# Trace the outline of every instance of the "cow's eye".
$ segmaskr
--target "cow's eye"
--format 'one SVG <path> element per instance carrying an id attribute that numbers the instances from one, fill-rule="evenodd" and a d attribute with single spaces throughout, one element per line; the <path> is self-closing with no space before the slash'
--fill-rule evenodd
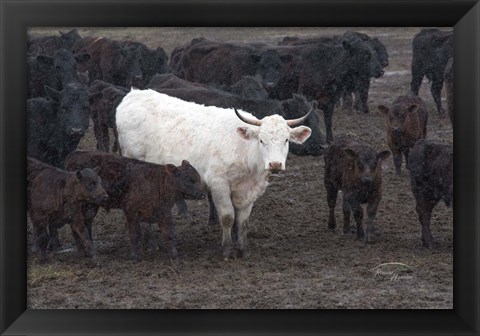
<path id="1" fill-rule="evenodd" d="M 264 144 L 263 140 L 260 140 L 260 142 L 263 146 Z"/>
<path id="2" fill-rule="evenodd" d="M 288 143 L 289 139 L 287 139 L 286 138 L 285 143 Z"/>
<path id="3" fill-rule="evenodd" d="M 96 182 L 92 182 L 88 185 L 92 188 L 96 187 Z"/>

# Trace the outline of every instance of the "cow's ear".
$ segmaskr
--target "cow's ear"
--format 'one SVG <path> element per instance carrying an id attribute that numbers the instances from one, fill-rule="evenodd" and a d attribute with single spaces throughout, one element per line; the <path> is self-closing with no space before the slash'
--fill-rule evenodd
<path id="1" fill-rule="evenodd" d="M 390 110 L 386 107 L 382 105 L 379 105 L 377 108 L 382 114 L 387 115 L 388 115 L 389 111 Z"/>
<path id="2" fill-rule="evenodd" d="M 166 170 L 167 174 L 171 175 L 176 176 L 180 175 L 180 172 L 176 166 L 172 164 L 167 164 L 166 166 Z"/>
<path id="3" fill-rule="evenodd" d="M 58 101 L 60 100 L 60 92 L 54 89 L 49 86 L 45 85 L 44 88 L 46 92 L 47 96 L 53 100 Z"/>
<path id="4" fill-rule="evenodd" d="M 237 133 L 245 140 L 250 140 L 256 138 L 256 134 L 257 134 L 254 130 L 248 127 L 238 127 L 237 129 Z"/>
<path id="5" fill-rule="evenodd" d="M 100 166 L 96 166 L 96 167 L 92 169 L 92 170 L 97 174 L 97 176 L 100 171 L 101 167 Z"/>
<path id="6" fill-rule="evenodd" d="M 76 172 L 76 176 L 80 181 L 82 178 L 82 174 L 80 170 L 77 170 Z"/>
<path id="7" fill-rule="evenodd" d="M 49 65 L 53 66 L 54 62 L 53 63 L 53 58 L 48 56 L 42 55 L 38 55 L 36 58 L 38 62 L 48 65 Z"/>
<path id="8" fill-rule="evenodd" d="M 253 62 L 256 63 L 260 62 L 261 58 L 261 56 L 259 55 L 251 54 L 253 55 L 249 55 L 249 59 Z"/>
<path id="9" fill-rule="evenodd" d="M 182 166 L 191 166 L 190 162 L 187 160 L 182 160 Z"/>
<path id="10" fill-rule="evenodd" d="M 384 150 L 386 151 L 383 151 L 377 154 L 377 159 L 382 161 L 386 160 L 390 155 L 392 153 L 388 150 Z"/>
<path id="11" fill-rule="evenodd" d="M 410 107 L 409 105 L 408 112 L 412 113 L 416 113 L 418 109 L 419 105 L 418 107 L 418 104 L 412 104 Z"/>
<path id="12" fill-rule="evenodd" d="M 91 57 L 91 55 L 87 53 L 82 53 L 84 54 L 79 54 L 74 56 L 74 57 L 78 64 L 79 63 L 87 62 Z"/>
<path id="13" fill-rule="evenodd" d="M 293 56 L 291 55 L 281 55 L 280 58 L 281 62 L 291 62 L 293 60 Z"/>
<path id="14" fill-rule="evenodd" d="M 103 95 L 102 92 L 100 92 L 93 94 L 89 95 L 89 101 L 90 105 L 94 104 L 96 102 L 100 99 L 101 99 L 102 95 Z"/>
<path id="15" fill-rule="evenodd" d="M 310 137 L 311 133 L 312 132 L 310 128 L 305 126 L 300 126 L 294 128 L 290 130 L 290 141 L 291 141 L 297 144 L 302 144 Z"/>
<path id="16" fill-rule="evenodd" d="M 344 153 L 345 153 L 347 157 L 355 159 L 357 159 L 358 155 L 358 153 L 352 149 L 350 148 L 346 148 L 344 149 Z"/>
<path id="17" fill-rule="evenodd" d="M 349 52 L 349 53 L 353 54 L 354 50 L 354 49 L 351 43 L 345 40 L 342 43 L 343 48 Z"/>

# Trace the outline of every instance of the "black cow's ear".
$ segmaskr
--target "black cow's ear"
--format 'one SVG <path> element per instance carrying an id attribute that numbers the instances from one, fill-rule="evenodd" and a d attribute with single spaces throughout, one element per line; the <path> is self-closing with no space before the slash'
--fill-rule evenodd
<path id="1" fill-rule="evenodd" d="M 92 169 L 92 170 L 97 174 L 97 176 L 100 171 L 101 167 L 100 166 L 96 166 L 96 167 Z"/>
<path id="2" fill-rule="evenodd" d="M 36 58 L 38 62 L 48 65 L 49 65 L 53 66 L 54 62 L 53 63 L 53 58 L 48 56 L 42 55 L 38 55 Z"/>
<path id="3" fill-rule="evenodd" d="M 417 105 L 419 104 L 412 104 L 408 109 L 408 110 L 410 113 L 414 113 L 417 112 L 419 106 Z"/>
<path id="4" fill-rule="evenodd" d="M 377 159 L 380 160 L 384 161 L 385 160 L 390 156 L 391 152 L 388 150 L 384 150 L 386 151 L 383 151 L 377 154 Z"/>
<path id="5" fill-rule="evenodd" d="M 60 100 L 60 92 L 54 89 L 49 86 L 45 85 L 44 88 L 47 94 L 47 96 L 53 100 L 58 101 Z"/>
<path id="6" fill-rule="evenodd" d="M 180 172 L 176 166 L 172 164 L 167 164 L 166 166 L 166 170 L 167 174 L 171 175 L 176 176 L 180 175 Z"/>
<path id="7" fill-rule="evenodd" d="M 191 165 L 188 160 L 182 160 L 182 166 L 190 166 Z"/>
<path id="8" fill-rule="evenodd" d="M 79 63 L 87 62 L 91 57 L 91 55 L 87 53 L 82 53 L 84 54 L 79 54 L 74 56 L 74 57 L 78 64 Z"/>
<path id="9" fill-rule="evenodd" d="M 82 178 L 82 174 L 80 170 L 77 170 L 76 172 L 76 176 L 80 181 Z"/>
<path id="10" fill-rule="evenodd" d="M 349 148 L 345 148 L 344 151 L 344 152 L 347 156 L 348 157 L 355 159 L 358 157 L 358 153 L 353 150 L 354 149 Z"/>

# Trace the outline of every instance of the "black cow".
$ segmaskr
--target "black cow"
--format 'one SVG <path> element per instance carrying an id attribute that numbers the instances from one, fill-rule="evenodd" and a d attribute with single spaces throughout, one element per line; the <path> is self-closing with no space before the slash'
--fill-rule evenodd
<path id="1" fill-rule="evenodd" d="M 74 29 L 66 33 L 60 32 L 60 36 L 49 36 L 41 37 L 29 38 L 27 42 L 27 50 L 29 54 L 36 55 L 40 55 L 53 56 L 57 50 L 62 49 L 71 50 L 74 44 L 81 38 L 77 30 Z"/>
<path id="2" fill-rule="evenodd" d="M 290 61 L 292 57 L 288 55 L 281 56 L 274 48 L 266 48 L 260 49 L 254 45 L 238 43 L 223 43 L 204 39 L 194 41 L 188 46 L 183 51 L 182 63 L 184 75 L 184 79 L 195 82 L 199 82 L 217 86 L 228 85 L 232 85 L 240 80 L 243 76 L 248 75 L 258 77 L 264 87 L 268 90 L 275 86 L 280 77 L 280 68 L 283 62 Z"/>
<path id="3" fill-rule="evenodd" d="M 437 142 L 422 139 L 416 142 L 409 155 L 409 165 L 412 191 L 416 201 L 416 208 L 422 228 L 422 241 L 424 246 L 428 248 L 434 247 L 434 241 L 430 229 L 430 223 L 432 210 L 441 199 L 448 207 L 453 206 L 453 150 L 451 146 Z"/>
<path id="4" fill-rule="evenodd" d="M 89 94 L 95 97 L 95 98 L 91 100 L 91 117 L 94 124 L 94 132 L 97 143 L 97 149 L 101 151 L 109 152 L 110 147 L 109 128 L 112 129 L 115 137 L 112 152 L 116 152 L 119 148 L 118 143 L 118 137 L 115 120 L 116 107 L 118 106 L 123 98 L 129 91 L 129 89 L 118 86 L 105 82 L 96 79 L 89 88 Z"/>
<path id="5" fill-rule="evenodd" d="M 449 59 L 453 57 L 453 31 L 441 31 L 437 29 L 424 29 L 414 37 L 412 44 L 413 49 L 411 71 L 412 75 L 411 86 L 411 91 L 418 95 L 422 81 L 425 75 L 431 82 L 431 93 L 437 108 L 438 115 L 443 117 L 444 113 L 441 102 L 441 93 L 443 84 L 445 68 Z"/>
<path id="6" fill-rule="evenodd" d="M 27 152 L 29 156 L 57 167 L 63 167 L 63 162 L 66 155 L 75 149 L 88 128 L 89 122 L 90 98 L 86 85 L 79 83 L 69 83 L 61 92 L 46 86 L 47 98 L 32 98 L 27 100 Z"/>
<path id="7" fill-rule="evenodd" d="M 83 81 L 83 77 L 77 72 L 77 64 L 85 62 L 90 59 L 90 55 L 86 54 L 73 55 L 69 50 L 61 49 L 55 52 L 53 57 L 43 55 L 27 57 L 27 72 L 28 86 L 27 97 L 43 97 L 46 95 L 45 90 L 45 86 L 49 86 L 57 90 L 61 90 L 68 83 L 76 81 Z"/>
<path id="8" fill-rule="evenodd" d="M 311 38 L 289 37 L 285 37 L 278 45 L 288 45 L 297 46 L 317 44 L 333 45 L 341 43 L 345 40 L 353 45 L 362 43 L 364 48 L 370 49 L 369 56 L 364 56 L 369 58 L 369 74 L 364 71 L 360 71 L 347 77 L 342 94 L 343 108 L 352 108 L 352 93 L 355 93 L 355 99 L 354 108 L 365 113 L 369 113 L 368 104 L 368 94 L 371 78 L 377 78 L 383 75 L 383 70 L 388 64 L 388 54 L 385 46 L 377 38 L 373 38 L 363 33 L 349 31 L 344 34 L 331 37 L 324 36 Z"/>
<path id="9" fill-rule="evenodd" d="M 268 93 L 262 85 L 258 79 L 252 76 L 245 76 L 237 82 L 231 86 L 225 86 L 223 89 L 234 94 L 245 98 L 256 99 L 268 99 Z"/>
<path id="10" fill-rule="evenodd" d="M 135 82 L 143 80 L 143 76 L 140 65 L 142 55 L 138 46 L 125 44 L 123 42 L 101 37 L 84 37 L 75 43 L 72 50 L 75 54 L 87 53 L 91 55 L 90 60 L 82 64 L 78 68 L 83 72 L 88 71 L 91 81 L 98 79 L 120 86 L 129 87 Z"/>
<path id="11" fill-rule="evenodd" d="M 313 44 L 294 46 L 278 46 L 277 50 L 281 55 L 290 54 L 294 60 L 282 67 L 282 77 L 277 85 L 269 93 L 271 98 L 282 99 L 290 98 L 293 93 L 300 93 L 310 100 L 315 99 L 318 103 L 319 108 L 323 111 L 328 143 L 333 141 L 332 122 L 335 104 L 340 98 L 343 91 L 351 82 L 353 78 L 365 78 L 369 79 L 372 73 L 371 58 L 376 56 L 372 54 L 372 48 L 364 42 L 358 39 L 354 44 L 344 39 L 341 43 Z M 368 87 L 362 87 L 362 94 L 368 94 Z"/>
<path id="12" fill-rule="evenodd" d="M 155 74 L 162 74 L 169 73 L 170 69 L 168 65 L 168 56 L 165 51 L 160 46 L 155 49 L 151 49 L 139 42 L 130 41 L 126 41 L 122 43 L 128 47 L 138 48 L 136 49 L 139 54 L 139 65 L 142 75 L 142 79 L 134 79 L 132 85 L 138 88 L 144 88 L 149 82 Z"/>

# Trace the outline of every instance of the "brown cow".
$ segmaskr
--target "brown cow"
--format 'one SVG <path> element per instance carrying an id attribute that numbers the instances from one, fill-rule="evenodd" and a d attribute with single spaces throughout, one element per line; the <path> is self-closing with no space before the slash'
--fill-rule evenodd
<path id="1" fill-rule="evenodd" d="M 363 211 L 361 205 L 367 203 L 367 213 L 368 217 L 366 242 L 373 242 L 374 230 L 374 222 L 378 206 L 381 199 L 382 191 L 382 172 L 381 163 L 390 155 L 390 151 L 383 151 L 378 153 L 371 147 L 358 141 L 349 138 L 345 136 L 337 136 L 324 155 L 325 165 L 324 181 L 327 192 L 327 198 L 329 210 L 329 216 L 328 227 L 335 230 L 336 224 L 334 211 L 339 190 L 343 190 L 343 207 L 344 221 L 343 234 L 350 232 L 350 213 L 352 209 L 357 226 L 357 237 L 362 238 L 365 236 L 362 223 L 363 215 Z"/>
<path id="2" fill-rule="evenodd" d="M 97 166 L 101 167 L 100 174 L 104 182 L 105 187 L 110 196 L 109 201 L 105 206 L 107 209 L 116 208 L 124 210 L 127 220 L 127 226 L 132 249 L 132 258 L 135 262 L 140 260 L 141 222 L 149 223 L 158 222 L 159 229 L 163 232 L 165 240 L 170 239 L 170 252 L 172 257 L 177 257 L 177 252 L 174 229 L 172 219 L 171 210 L 176 201 L 180 199 L 200 199 L 206 196 L 200 189 L 201 181 L 198 173 L 185 159 L 179 167 L 170 164 L 160 165 L 96 151 L 74 151 L 67 157 L 65 165 L 67 170 L 78 169 Z M 98 210 L 98 205 L 92 203 L 84 209 L 86 225 L 91 231 L 91 224 Z"/>
<path id="3" fill-rule="evenodd" d="M 452 125 L 453 127 L 453 58 L 450 58 L 445 69 L 444 79 L 446 91 L 447 105 L 447 111 Z"/>
<path id="4" fill-rule="evenodd" d="M 416 141 L 426 137 L 427 129 L 427 124 L 428 114 L 426 105 L 421 98 L 411 93 L 403 96 L 399 96 L 393 103 L 390 109 L 382 105 L 378 106 L 378 110 L 386 116 L 386 125 L 387 141 L 393 155 L 393 160 L 397 176 L 401 174 L 402 156 L 402 152 L 405 157 L 407 167 L 408 169 L 408 155 L 410 150 L 414 145 Z"/>
<path id="5" fill-rule="evenodd" d="M 94 125 L 94 132 L 97 143 L 97 149 L 105 152 L 109 152 L 110 146 L 109 128 L 113 129 L 114 141 L 112 152 L 117 152 L 118 148 L 118 135 L 115 122 L 115 116 L 116 108 L 129 90 L 125 88 L 105 82 L 96 79 L 89 87 L 89 91 L 90 95 L 95 95 L 96 99 L 91 102 L 91 115 Z"/>
<path id="6" fill-rule="evenodd" d="M 409 163 L 411 184 L 412 191 L 416 200 L 416 208 L 422 228 L 422 241 L 424 246 L 428 248 L 434 247 L 434 241 L 430 229 L 430 223 L 432 210 L 440 200 L 444 201 L 447 207 L 453 206 L 453 151 L 452 146 L 428 140 L 423 139 L 418 141 L 411 150 Z"/>
<path id="7" fill-rule="evenodd" d="M 84 223 L 81 208 L 83 202 L 93 202 L 100 203 L 106 201 L 108 197 L 101 184 L 101 179 L 97 174 L 100 168 L 78 170 L 74 172 L 68 172 L 49 165 L 32 158 L 27 157 L 27 206 L 33 226 L 36 250 L 40 261 L 44 263 L 47 259 L 46 251 L 49 238 L 47 228 L 53 227 L 58 228 L 69 222 L 79 252 L 84 252 L 85 256 L 95 257 L 95 252 Z"/>

